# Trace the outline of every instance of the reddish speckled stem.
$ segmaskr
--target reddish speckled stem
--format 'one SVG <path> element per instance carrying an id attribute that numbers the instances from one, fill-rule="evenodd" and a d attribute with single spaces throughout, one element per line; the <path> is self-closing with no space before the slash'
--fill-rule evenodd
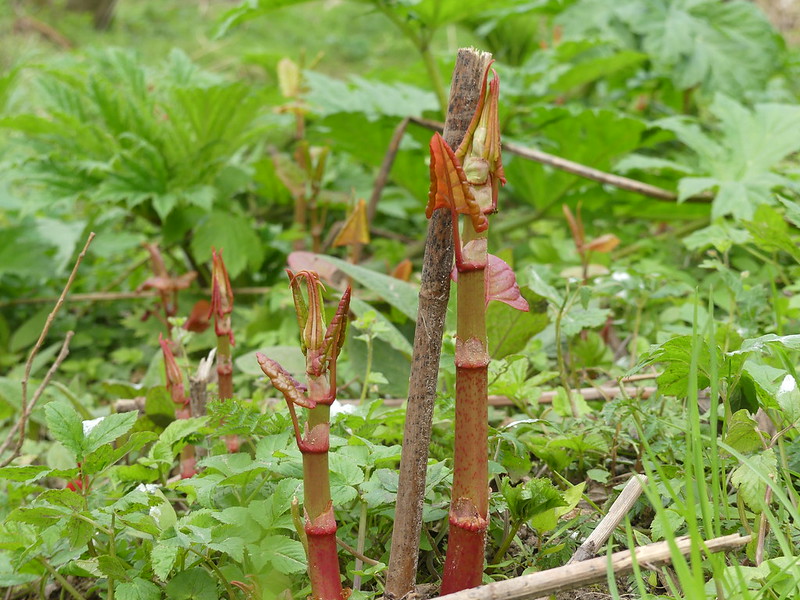
<path id="1" fill-rule="evenodd" d="M 460 265 L 457 290 L 458 314 L 456 353 L 456 406 L 453 487 L 450 514 L 450 532 L 441 593 L 446 594 L 480 585 L 483 571 L 485 537 L 488 520 L 488 361 L 485 309 L 485 266 L 487 258 L 484 244 L 482 254 L 475 257 L 469 266 Z M 465 245 L 474 240 L 485 240 L 485 233 L 476 233 L 470 221 L 465 219 L 463 238 Z"/>

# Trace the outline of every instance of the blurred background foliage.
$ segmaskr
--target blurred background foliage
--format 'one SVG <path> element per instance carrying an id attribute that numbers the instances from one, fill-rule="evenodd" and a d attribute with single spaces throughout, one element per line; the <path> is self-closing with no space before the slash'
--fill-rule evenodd
<path id="1" fill-rule="evenodd" d="M 283 285 L 283 268 L 291 250 L 308 249 L 346 256 L 329 243 L 358 197 L 368 199 L 394 130 L 403 117 L 443 118 L 442 106 L 457 48 L 470 44 L 494 53 L 502 84 L 503 139 L 664 187 L 684 199 L 703 193 L 716 194 L 713 204 L 663 202 L 595 182 L 508 153 L 505 158 L 508 181 L 490 244 L 520 268 L 535 262 L 551 284 L 580 261 L 563 220 L 561 204 L 580 209 L 592 234 L 614 233 L 623 242 L 613 254 L 595 254 L 593 260 L 604 274 L 622 268 L 652 280 L 676 272 L 689 286 L 719 276 L 719 269 L 682 269 L 707 250 L 723 256 L 722 264 L 748 273 L 793 315 L 786 296 L 776 297 L 769 279 L 777 273 L 793 282 L 797 176 L 796 151 L 800 149 L 799 56 L 755 2 L 699 0 L 507 0 L 489 3 L 473 0 L 371 0 L 125 1 L 7 1 L 0 6 L 0 369 L 15 369 L 40 330 L 46 311 L 30 299 L 56 295 L 88 231 L 99 233 L 72 292 L 133 292 L 151 275 L 144 243 L 159 243 L 171 273 L 198 272 L 197 283 L 184 292 L 179 315 L 186 316 L 207 285 L 211 247 L 223 247 L 235 288 Z M 428 129 L 410 123 L 371 222 L 372 242 L 359 254 L 364 267 L 387 274 L 408 257 L 418 270 L 426 224 L 422 212 L 429 182 L 426 164 Z M 136 351 L 124 357 L 134 380 L 145 373 L 161 323 L 143 320 L 153 306 L 142 299 L 74 304 L 58 328 L 78 328 L 70 362 L 75 375 L 93 383 L 118 373 L 105 361 L 89 369 L 92 360 L 125 347 Z M 279 342 L 287 330 L 285 291 L 240 298 L 240 352 Z M 412 324 L 395 309 L 384 350 L 400 353 L 397 332 L 409 339 Z M 768 4 L 768 15 L 791 36 L 794 15 Z M 617 317 L 623 329 L 642 316 L 628 306 Z M 386 308 L 373 288 L 364 298 Z M 770 317 L 753 315 L 753 329 Z M 656 341 L 655 326 L 645 340 Z"/>

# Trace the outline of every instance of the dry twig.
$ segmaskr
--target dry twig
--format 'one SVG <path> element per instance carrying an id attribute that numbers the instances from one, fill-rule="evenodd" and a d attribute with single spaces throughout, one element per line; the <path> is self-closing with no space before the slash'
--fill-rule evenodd
<path id="1" fill-rule="evenodd" d="M 575 552 L 567 564 L 584 561 L 595 556 L 597 552 L 607 541 L 614 530 L 628 513 L 640 496 L 647 481 L 647 476 L 634 474 L 610 508 L 607 513 L 587 538 Z"/>
<path id="2" fill-rule="evenodd" d="M 35 391 L 30 403 L 28 403 L 28 387 L 33 361 L 41 348 L 54 320 L 64 303 L 65 298 L 77 274 L 78 269 L 85 256 L 87 250 L 95 236 L 95 232 L 91 232 L 82 250 L 78 256 L 68 279 L 53 309 L 48 316 L 38 339 L 30 353 L 25 365 L 24 375 L 21 384 L 22 391 L 21 398 L 21 416 L 16 425 L 12 427 L 6 439 L 0 447 L 0 455 L 7 450 L 18 431 L 17 441 L 10 456 L 0 463 L 0 467 L 6 466 L 18 456 L 24 440 L 27 421 L 32 411 L 55 372 L 68 355 L 68 348 L 74 332 L 70 330 L 66 335 L 60 351 L 53 364 Z"/>

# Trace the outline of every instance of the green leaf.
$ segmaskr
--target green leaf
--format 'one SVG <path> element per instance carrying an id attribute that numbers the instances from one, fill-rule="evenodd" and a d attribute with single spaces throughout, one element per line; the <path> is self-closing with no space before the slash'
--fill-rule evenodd
<path id="1" fill-rule="evenodd" d="M 800 419 L 800 390 L 798 390 L 797 382 L 791 374 L 786 374 L 776 394 L 776 399 L 783 412 L 783 415 L 788 424 L 797 424 Z"/>
<path id="2" fill-rule="evenodd" d="M 418 289 L 405 281 L 364 268 L 333 257 L 318 255 L 312 255 L 317 259 L 331 264 L 360 283 L 366 288 L 382 298 L 412 320 L 416 321 L 418 306 Z"/>
<path id="3" fill-rule="evenodd" d="M 516 520 L 528 521 L 535 516 L 557 507 L 567 505 L 561 492 L 549 479 L 539 478 L 534 478 L 517 486 L 512 486 L 507 479 L 503 480 L 501 492 L 507 503 L 508 508 L 512 516 Z"/>
<path id="4" fill-rule="evenodd" d="M 177 452 L 175 445 L 201 430 L 205 425 L 207 421 L 207 417 L 195 417 L 193 418 L 177 420 L 170 424 L 159 437 L 158 441 L 151 448 L 148 456 L 152 460 L 171 463 Z"/>
<path id="5" fill-rule="evenodd" d="M 160 588 L 152 582 L 136 577 L 132 581 L 118 583 L 115 588 L 115 598 L 118 600 L 161 600 L 161 594 Z"/>
<path id="6" fill-rule="evenodd" d="M 127 571 L 132 569 L 131 565 L 122 559 L 116 556 L 106 555 L 100 555 L 98 558 L 98 566 L 103 574 L 110 578 L 123 581 L 130 581 Z"/>
<path id="7" fill-rule="evenodd" d="M 761 10 L 752 3 L 739 1 L 722 3 L 714 1 L 682 0 L 656 0 L 637 3 L 644 9 L 628 22 L 635 32 L 644 36 L 643 47 L 653 57 L 656 67 L 672 73 L 673 78 L 679 88 L 686 89 L 699 85 L 707 91 L 722 91 L 740 96 L 752 89 L 760 89 L 777 66 L 778 37 Z"/>
<path id="8" fill-rule="evenodd" d="M 664 366 L 663 373 L 656 378 L 660 393 L 681 397 L 685 397 L 688 392 L 688 378 L 692 357 L 692 336 L 687 335 L 675 337 L 660 345 L 654 347 L 642 356 L 638 364 L 630 373 L 636 372 L 647 366 L 660 362 Z M 698 388 L 702 389 L 709 385 L 709 355 L 710 351 L 706 342 L 703 340 L 699 342 L 702 346 L 699 355 L 697 384 Z M 723 358 L 719 355 L 717 364 L 721 364 Z M 719 352 L 715 346 L 714 351 Z"/>
<path id="9" fill-rule="evenodd" d="M 84 437 L 82 420 L 80 416 L 68 402 L 51 402 L 45 408 L 47 425 L 53 437 L 68 449 L 74 453 L 77 461 L 82 461 L 84 452 Z"/>
<path id="10" fill-rule="evenodd" d="M 248 267 L 253 270 L 258 269 L 263 261 L 264 249 L 258 236 L 254 231 L 252 222 L 248 219 L 232 212 L 216 210 L 203 218 L 195 230 L 191 244 L 192 253 L 195 259 L 202 264 L 211 260 L 212 247 L 224 250 L 225 262 L 230 278 L 234 279 Z"/>
<path id="11" fill-rule="evenodd" d="M 164 590 L 167 597 L 171 600 L 218 600 L 218 596 L 215 582 L 211 575 L 204 569 L 199 567 L 196 567 L 180 572 L 168 582 Z"/>
<path id="12" fill-rule="evenodd" d="M 360 318 L 369 313 L 373 313 L 378 324 L 376 337 L 385 341 L 393 348 L 410 358 L 413 352 L 413 346 L 408 340 L 383 313 L 377 311 L 369 304 L 357 298 L 351 297 L 350 308 L 355 315 Z"/>
<path id="13" fill-rule="evenodd" d="M 756 210 L 752 222 L 744 222 L 743 224 L 752 237 L 752 239 L 759 248 L 771 253 L 782 251 L 792 257 L 795 261 L 800 262 L 800 251 L 796 242 L 789 233 L 789 227 L 781 214 L 771 207 L 766 205 L 760 205 Z"/>
<path id="14" fill-rule="evenodd" d="M 88 453 L 85 457 L 83 468 L 84 473 L 91 475 L 99 472 L 114 464 L 127 454 L 140 449 L 145 445 L 158 437 L 155 433 L 148 431 L 140 431 L 130 435 L 126 442 L 121 446 L 114 448 L 109 445 L 102 446 L 93 452 Z"/>
<path id="15" fill-rule="evenodd" d="M 23 482 L 36 481 L 41 478 L 47 476 L 51 469 L 44 465 L 29 465 L 25 466 L 7 466 L 0 469 L 0 479 L 4 479 L 10 481 Z"/>
<path id="16" fill-rule="evenodd" d="M 651 526 L 651 536 L 653 541 L 664 539 L 668 535 L 673 536 L 685 526 L 686 522 L 684 515 L 671 508 L 669 508 L 659 512 L 653 520 Z"/>
<path id="17" fill-rule="evenodd" d="M 698 86 L 705 92 L 721 91 L 741 97 L 753 89 L 762 89 L 779 64 L 780 39 L 757 5 L 744 1 L 720 2 L 713 0 L 620 0 L 610 5 L 603 0 L 580 0 L 561 14 L 557 21 L 564 26 L 566 39 L 596 35 L 618 40 L 621 45 L 643 50 L 648 53 L 656 71 L 671 78 L 680 90 Z"/>
<path id="18" fill-rule="evenodd" d="M 641 145 L 642 137 L 648 124 L 644 121 L 610 110 L 585 109 L 540 106 L 531 109 L 523 128 L 537 132 L 536 146 L 542 150 L 597 169 L 611 171 L 615 162 Z M 602 192 L 600 184 L 587 183 L 586 179 L 570 173 L 514 157 L 504 165 L 507 178 L 513 186 L 515 196 L 542 209 L 567 202 L 574 193 L 575 202 L 586 197 L 588 188 Z M 591 140 L 591 143 L 575 143 L 575 140 Z M 527 145 L 532 140 L 520 140 Z"/>
<path id="19" fill-rule="evenodd" d="M 309 89 L 305 96 L 312 109 L 321 116 L 327 116 L 332 114 L 356 112 L 363 113 L 371 122 L 381 116 L 392 116 L 397 117 L 420 116 L 427 111 L 435 111 L 439 109 L 438 102 L 435 95 L 431 92 L 403 83 L 386 83 L 375 80 L 369 80 L 356 76 L 350 76 L 350 83 L 313 71 L 304 71 L 304 81 Z"/>
<path id="20" fill-rule="evenodd" d="M 728 425 L 728 429 L 723 441 L 739 452 L 747 454 L 759 450 L 763 449 L 763 444 L 766 440 L 767 436 L 758 429 L 758 425 L 747 409 L 743 409 L 736 412 L 732 415 Z"/>
<path id="21" fill-rule="evenodd" d="M 766 485 L 759 476 L 755 474 L 756 471 L 767 477 L 774 478 L 777 474 L 777 458 L 773 449 L 769 449 L 752 456 L 744 463 L 735 468 L 731 473 L 731 482 L 737 489 L 743 501 L 755 512 L 762 512 L 764 508 Z"/>
<path id="22" fill-rule="evenodd" d="M 151 564 L 155 575 L 162 581 L 166 580 L 176 561 L 179 549 L 176 545 L 162 543 L 154 545 L 150 555 Z"/>
<path id="23" fill-rule="evenodd" d="M 262 540 L 261 547 L 263 554 L 261 558 L 266 561 L 272 564 L 275 569 L 281 573 L 286 574 L 297 574 L 305 571 L 307 567 L 305 552 L 302 544 L 298 541 L 285 536 L 277 535 L 272 536 L 268 536 Z"/>
<path id="24" fill-rule="evenodd" d="M 100 423 L 93 428 L 86 437 L 84 443 L 84 452 L 89 453 L 95 450 L 101 446 L 112 442 L 128 432 L 133 426 L 136 421 L 138 414 L 135 410 L 133 412 L 113 414 L 104 417 Z"/>
<path id="25" fill-rule="evenodd" d="M 655 122 L 659 127 L 672 131 L 695 155 L 686 159 L 697 176 L 683 179 L 679 185 L 681 199 L 716 186 L 717 190 L 712 212 L 715 217 L 729 215 L 751 221 L 757 204 L 774 203 L 772 192 L 775 188 L 794 185 L 792 181 L 774 171 L 784 158 L 800 149 L 800 106 L 784 104 L 757 104 L 752 110 L 722 94 L 717 94 L 709 110 L 718 121 L 715 134 L 711 135 L 701 130 L 696 124 L 679 117 L 672 117 Z"/>
<path id="26" fill-rule="evenodd" d="M 546 313 L 537 313 L 532 310 L 525 312 L 517 310 L 504 303 L 496 302 L 490 302 L 486 309 L 486 324 L 488 335 L 490 357 L 497 359 L 522 351 L 530 339 L 544 329 L 549 321 Z"/>

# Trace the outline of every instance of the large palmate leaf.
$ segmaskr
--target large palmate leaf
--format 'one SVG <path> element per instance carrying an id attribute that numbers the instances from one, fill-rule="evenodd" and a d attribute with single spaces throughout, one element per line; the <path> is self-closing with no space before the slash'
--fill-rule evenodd
<path id="1" fill-rule="evenodd" d="M 714 216 L 730 215 L 747 220 L 752 219 L 756 206 L 763 203 L 774 203 L 772 192 L 777 187 L 796 187 L 796 183 L 776 171 L 783 159 L 800 148 L 800 107 L 786 104 L 758 104 L 751 110 L 725 95 L 718 94 L 710 108 L 711 112 L 719 120 L 715 133 L 704 132 L 697 123 L 681 118 L 674 117 L 658 121 L 656 125 L 672 131 L 694 153 L 681 161 L 696 176 L 683 178 L 679 185 L 679 199 L 683 200 L 705 190 L 717 190 L 713 211 Z"/>
<path id="2" fill-rule="evenodd" d="M 239 154 L 261 130 L 253 124 L 262 104 L 247 85 L 226 82 L 196 67 L 184 53 L 174 50 L 153 78 L 133 52 L 112 49 L 93 52 L 86 64 L 76 65 L 70 70 L 46 70 L 36 73 L 35 82 L 41 92 L 41 106 L 30 106 L 29 112 L 0 118 L 0 128 L 19 131 L 25 160 L 18 160 L 16 179 L 23 184 L 38 183 L 37 192 L 47 198 L 87 198 L 105 203 L 113 203 L 140 210 L 152 220 L 154 213 L 161 222 L 178 206 L 197 206 L 207 211 L 221 195 L 220 173 L 237 162 Z"/>
<path id="3" fill-rule="evenodd" d="M 438 101 L 433 93 L 411 85 L 399 83 L 385 83 L 354 76 L 347 82 L 312 71 L 305 71 L 303 80 L 309 88 L 305 98 L 315 112 L 323 116 L 341 113 L 363 113 L 371 122 L 381 116 L 407 117 L 405 116 L 421 116 L 424 111 L 438 110 Z"/>
<path id="4" fill-rule="evenodd" d="M 612 3 L 602 0 L 580 0 L 559 16 L 558 23 L 563 25 L 566 39 L 578 39 L 593 35 L 615 40 L 622 46 L 646 52 L 655 70 L 671 79 L 680 90 L 698 86 L 709 93 L 719 91 L 741 98 L 748 90 L 761 88 L 779 64 L 778 57 L 781 42 L 775 31 L 754 3 L 741 1 L 721 2 L 714 0 L 622 0 Z"/>
<path id="5" fill-rule="evenodd" d="M 539 136 L 535 141 L 521 140 L 525 145 L 535 145 L 542 150 L 599 169 L 609 171 L 616 160 L 637 148 L 641 142 L 641 136 L 646 127 L 646 122 L 608 110 L 584 110 L 559 107 L 538 107 L 531 112 L 530 122 L 525 125 L 536 130 Z M 584 195 L 586 189 L 599 189 L 600 185 L 573 174 L 514 158 L 505 165 L 506 175 L 514 194 L 534 204 L 539 208 L 566 201 L 571 194 L 579 192 Z"/>

